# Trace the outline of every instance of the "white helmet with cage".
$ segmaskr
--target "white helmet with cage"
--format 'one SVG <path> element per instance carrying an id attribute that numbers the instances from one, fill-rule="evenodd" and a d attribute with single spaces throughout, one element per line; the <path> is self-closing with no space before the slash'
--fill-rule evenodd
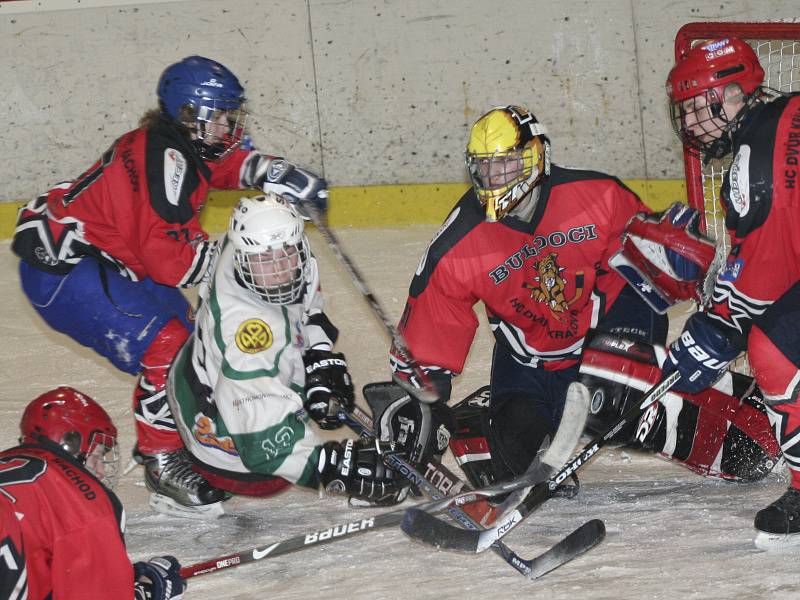
<path id="1" fill-rule="evenodd" d="M 286 305 L 299 302 L 311 275 L 309 247 L 302 219 L 288 201 L 273 192 L 254 197 L 242 197 L 233 212 L 227 236 L 234 248 L 234 263 L 239 283 L 256 294 L 269 304 Z"/>

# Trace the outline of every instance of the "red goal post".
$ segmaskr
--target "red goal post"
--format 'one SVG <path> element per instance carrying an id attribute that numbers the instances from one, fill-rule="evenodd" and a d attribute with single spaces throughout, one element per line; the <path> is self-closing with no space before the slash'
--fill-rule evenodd
<path id="1" fill-rule="evenodd" d="M 702 41 L 728 37 L 735 37 L 745 40 L 754 48 L 765 71 L 764 86 L 783 92 L 800 91 L 800 22 L 698 22 L 686 24 L 679 29 L 675 39 L 675 56 L 676 60 L 686 51 Z M 718 196 L 723 177 L 730 163 L 731 157 L 721 160 L 712 160 L 704 168 L 698 156 L 684 149 L 684 164 L 688 203 L 701 211 L 704 217 L 703 223 L 707 233 L 727 246 L 723 217 L 719 203 Z"/>

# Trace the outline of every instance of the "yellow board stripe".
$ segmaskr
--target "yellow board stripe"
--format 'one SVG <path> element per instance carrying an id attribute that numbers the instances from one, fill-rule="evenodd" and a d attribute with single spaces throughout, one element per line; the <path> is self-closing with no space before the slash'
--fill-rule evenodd
<path id="1" fill-rule="evenodd" d="M 386 185 L 339 187 L 331 189 L 328 219 L 330 227 L 382 227 L 387 228 L 424 223 L 436 224 L 442 222 L 452 207 L 468 187 L 467 183 L 437 183 L 431 184 Z M 686 193 L 684 180 L 651 180 L 636 179 L 624 181 L 652 210 L 662 210 L 676 201 L 685 201 Z M 242 195 L 257 195 L 257 191 L 215 191 L 210 194 L 201 219 L 202 226 L 210 233 L 221 233 L 227 228 L 231 210 Z M 12 236 L 18 210 L 25 202 L 0 202 L 0 239 L 7 239 Z"/>

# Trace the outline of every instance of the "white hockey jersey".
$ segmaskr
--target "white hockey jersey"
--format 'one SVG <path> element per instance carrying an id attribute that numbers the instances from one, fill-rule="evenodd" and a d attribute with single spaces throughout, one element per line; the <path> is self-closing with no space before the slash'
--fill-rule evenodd
<path id="1" fill-rule="evenodd" d="M 252 473 L 283 478 L 293 483 L 316 487 L 319 449 L 323 442 L 302 412 L 305 375 L 302 354 L 309 348 L 330 350 L 333 342 L 313 317 L 322 315 L 323 302 L 319 289 L 319 276 L 316 260 L 310 257 L 312 275 L 301 303 L 283 306 L 268 304 L 255 294 L 237 283 L 233 261 L 234 247 L 224 239 L 209 282 L 201 290 L 202 303 L 197 315 L 196 329 L 174 360 L 168 380 L 168 400 L 185 446 L 199 461 L 217 469 L 240 474 Z"/>

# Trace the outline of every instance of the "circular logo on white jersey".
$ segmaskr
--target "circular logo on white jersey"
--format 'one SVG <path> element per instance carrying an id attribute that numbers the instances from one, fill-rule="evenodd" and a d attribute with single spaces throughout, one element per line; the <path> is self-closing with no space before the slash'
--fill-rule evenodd
<path id="1" fill-rule="evenodd" d="M 248 319 L 240 325 L 235 334 L 235 341 L 237 346 L 242 352 L 249 353 L 257 353 L 266 350 L 272 346 L 273 342 L 273 334 L 270 327 L 263 321 L 259 319 Z"/>

